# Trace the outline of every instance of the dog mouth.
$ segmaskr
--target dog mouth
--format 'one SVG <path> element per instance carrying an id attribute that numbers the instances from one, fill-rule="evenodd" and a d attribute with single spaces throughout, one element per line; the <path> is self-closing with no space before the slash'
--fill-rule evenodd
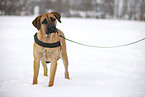
<path id="1" fill-rule="evenodd" d="M 48 35 L 52 33 L 56 33 L 57 31 L 57 30 L 54 24 L 48 24 L 46 32 L 47 36 Z"/>

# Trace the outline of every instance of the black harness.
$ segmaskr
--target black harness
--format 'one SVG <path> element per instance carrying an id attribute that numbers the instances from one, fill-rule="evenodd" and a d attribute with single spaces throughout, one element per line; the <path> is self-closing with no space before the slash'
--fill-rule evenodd
<path id="1" fill-rule="evenodd" d="M 37 32 L 34 36 L 34 39 L 36 43 L 40 46 L 48 48 L 55 48 L 61 46 L 61 45 L 60 41 L 53 43 L 45 43 L 39 40 L 37 36 Z"/>
<path id="2" fill-rule="evenodd" d="M 42 47 L 49 48 L 55 48 L 60 46 L 60 51 L 62 47 L 61 46 L 61 42 L 60 41 L 53 43 L 45 43 L 39 40 L 37 36 L 37 32 L 34 36 L 34 39 L 37 44 Z M 46 63 L 50 63 L 50 61 L 46 61 Z M 58 59 L 59 59 L 59 58 L 58 57 Z"/>

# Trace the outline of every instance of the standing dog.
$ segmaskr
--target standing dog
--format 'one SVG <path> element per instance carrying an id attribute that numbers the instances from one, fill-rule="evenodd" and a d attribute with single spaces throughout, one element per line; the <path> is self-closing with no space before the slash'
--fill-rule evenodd
<path id="1" fill-rule="evenodd" d="M 61 56 L 62 59 L 64 64 L 65 70 L 65 78 L 68 79 L 69 79 L 68 66 L 68 61 L 66 49 L 66 44 L 65 39 L 64 39 L 58 35 L 60 35 L 64 36 L 63 32 L 60 30 L 56 28 L 57 23 L 56 19 L 57 20 L 61 23 L 61 15 L 59 13 L 55 12 L 53 12 L 49 13 L 43 14 L 35 18 L 35 20 L 31 23 L 38 29 L 38 33 L 36 34 L 35 35 L 34 39 L 35 39 L 33 51 L 34 59 L 34 72 L 33 81 L 33 85 L 38 83 L 37 78 L 38 78 L 40 62 L 41 61 L 44 68 L 44 76 L 47 76 L 47 67 L 46 63 L 48 60 L 51 64 L 50 70 L 50 74 L 49 87 L 53 86 L 54 82 L 55 75 L 57 66 L 57 59 Z"/>

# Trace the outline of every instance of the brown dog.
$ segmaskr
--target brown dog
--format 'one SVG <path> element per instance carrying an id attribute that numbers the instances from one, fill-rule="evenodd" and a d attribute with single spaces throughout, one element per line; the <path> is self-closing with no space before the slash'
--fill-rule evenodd
<path id="1" fill-rule="evenodd" d="M 38 77 L 40 62 L 41 61 L 44 68 L 44 76 L 47 76 L 47 67 L 46 62 L 49 61 L 50 61 L 51 64 L 50 73 L 49 87 L 53 86 L 54 82 L 55 75 L 57 66 L 57 59 L 61 56 L 62 59 L 65 67 L 65 78 L 68 79 L 69 79 L 68 66 L 68 61 L 66 49 L 66 44 L 65 39 L 64 39 L 58 35 L 60 35 L 64 36 L 63 32 L 60 30 L 56 28 L 57 23 L 56 18 L 61 24 L 61 19 L 60 21 L 61 15 L 59 13 L 55 12 L 51 12 L 51 13 L 42 14 L 41 16 L 36 17 L 34 21 L 31 23 L 38 29 L 38 33 L 35 36 L 37 37 L 34 43 L 33 53 L 34 55 L 34 72 L 33 81 L 33 85 L 38 83 L 37 79 Z M 39 45 L 39 42 L 43 42 L 41 43 L 50 45 L 48 46 L 50 47 L 44 46 Z M 54 44 L 54 47 L 50 46 L 53 44 Z M 38 39 L 38 44 L 37 42 Z M 59 42 L 60 40 L 60 44 Z M 60 45 L 61 43 L 61 47 Z"/>

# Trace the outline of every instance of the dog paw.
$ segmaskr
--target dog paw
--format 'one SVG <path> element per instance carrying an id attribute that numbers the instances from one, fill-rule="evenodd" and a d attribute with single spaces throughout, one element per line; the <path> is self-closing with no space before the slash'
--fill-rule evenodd
<path id="1" fill-rule="evenodd" d="M 38 83 L 37 81 L 33 81 L 32 85 L 34 85 Z"/>
<path id="2" fill-rule="evenodd" d="M 49 75 L 45 74 L 43 75 L 47 77 Z"/>
<path id="3" fill-rule="evenodd" d="M 49 83 L 48 87 L 52 87 L 53 85 L 53 83 Z"/>
<path id="4" fill-rule="evenodd" d="M 65 72 L 65 79 L 71 79 L 69 77 L 69 73 L 67 72 Z"/>
<path id="5" fill-rule="evenodd" d="M 32 85 L 36 85 L 38 83 L 32 83 Z"/>
<path id="6" fill-rule="evenodd" d="M 71 79 L 69 77 L 65 77 L 65 79 Z"/>

